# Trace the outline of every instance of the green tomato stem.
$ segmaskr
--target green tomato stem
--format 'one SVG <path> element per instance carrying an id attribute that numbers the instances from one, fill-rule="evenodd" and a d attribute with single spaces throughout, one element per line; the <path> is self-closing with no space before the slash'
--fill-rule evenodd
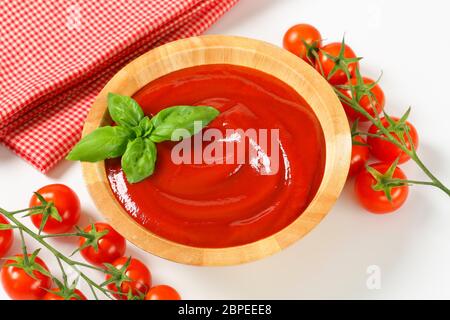
<path id="1" fill-rule="evenodd" d="M 40 235 L 40 237 L 44 239 L 47 238 L 65 237 L 71 237 L 80 236 L 79 233 L 63 233 L 59 234 L 52 234 Z"/>
<path id="2" fill-rule="evenodd" d="M 433 185 L 438 188 L 444 192 L 449 196 L 450 196 L 450 190 L 428 169 L 415 152 L 410 152 L 413 153 L 409 156 L 413 159 L 426 175 L 431 179 L 433 183 L 430 185 Z"/>
<path id="3" fill-rule="evenodd" d="M 23 233 L 22 229 L 19 228 L 19 230 L 21 241 L 21 248 L 24 260 L 26 265 L 28 265 L 29 261 L 27 250 Z"/>
<path id="4" fill-rule="evenodd" d="M 35 206 L 35 207 L 24 209 L 19 210 L 10 212 L 8 213 L 12 214 L 16 214 L 25 212 L 29 212 L 31 210 L 38 210 L 45 209 L 46 206 Z"/>
<path id="5" fill-rule="evenodd" d="M 411 184 L 422 185 L 435 186 L 435 183 L 431 181 L 421 181 L 415 180 L 401 179 L 397 179 L 393 178 L 395 179 L 389 179 L 385 181 L 384 182 L 389 185 L 390 184 L 396 185 L 401 184 L 402 184 L 409 185 L 407 184 L 413 185 Z"/>

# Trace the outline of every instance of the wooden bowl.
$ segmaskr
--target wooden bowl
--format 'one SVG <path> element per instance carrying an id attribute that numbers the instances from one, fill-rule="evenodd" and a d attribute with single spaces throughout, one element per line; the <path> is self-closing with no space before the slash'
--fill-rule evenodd
<path id="1" fill-rule="evenodd" d="M 116 200 L 108 182 L 104 162 L 90 163 L 83 163 L 84 177 L 91 195 L 97 207 L 115 229 L 131 242 L 144 250 L 161 257 L 184 264 L 208 266 L 218 266 L 239 264 L 259 259 L 276 253 L 304 236 L 318 224 L 329 211 L 340 193 L 347 178 L 351 149 L 351 140 L 348 122 L 339 100 L 325 79 L 309 65 L 294 55 L 273 45 L 256 40 L 231 36 L 212 35 L 190 38 L 166 44 L 150 51 L 131 62 L 116 74 L 99 94 L 87 118 L 82 135 L 87 135 L 99 126 L 108 124 L 110 120 L 107 110 L 107 93 L 112 92 L 130 96 L 153 80 L 174 71 L 189 67 L 208 64 L 230 64 L 249 67 L 268 73 L 282 80 L 296 90 L 314 111 L 322 127 L 325 139 L 326 159 L 323 178 L 315 196 L 305 211 L 292 223 L 280 231 L 264 239 L 244 245 L 226 248 L 200 248 L 183 245 L 162 238 L 152 233 L 132 219 Z"/>

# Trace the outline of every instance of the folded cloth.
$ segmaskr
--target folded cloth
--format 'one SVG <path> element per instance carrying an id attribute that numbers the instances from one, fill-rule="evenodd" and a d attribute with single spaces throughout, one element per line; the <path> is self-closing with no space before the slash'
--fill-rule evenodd
<path id="1" fill-rule="evenodd" d="M 39 170 L 45 173 L 68 153 L 80 137 L 85 118 L 97 94 L 111 77 L 124 65 L 132 59 L 154 47 L 177 39 L 201 34 L 239 0 L 64 0 L 54 1 L 0 0 L 0 141 Z"/>

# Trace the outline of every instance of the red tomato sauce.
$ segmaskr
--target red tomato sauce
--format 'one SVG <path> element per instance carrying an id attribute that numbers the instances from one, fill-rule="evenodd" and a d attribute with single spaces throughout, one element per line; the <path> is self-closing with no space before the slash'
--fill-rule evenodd
<path id="1" fill-rule="evenodd" d="M 230 65 L 207 65 L 180 70 L 154 80 L 133 96 L 148 115 L 154 115 L 161 109 L 176 105 L 208 105 L 216 108 L 222 113 L 206 127 L 215 128 L 225 133 L 225 129 L 279 129 L 279 171 L 275 174 L 263 176 L 259 167 L 249 162 L 238 164 L 203 163 L 197 164 L 174 164 L 170 153 L 176 142 L 165 142 L 157 144 L 157 161 L 154 175 L 133 185 L 127 182 L 120 165 L 120 159 L 107 160 L 106 169 L 112 191 L 125 210 L 139 223 L 156 235 L 175 242 L 191 246 L 217 248 L 241 245 L 253 242 L 274 234 L 287 226 L 300 216 L 315 195 L 323 175 L 325 159 L 325 142 L 320 124 L 314 113 L 298 93 L 285 83 L 270 75 L 253 69 Z M 204 149 L 209 142 L 203 142 L 198 148 Z"/>

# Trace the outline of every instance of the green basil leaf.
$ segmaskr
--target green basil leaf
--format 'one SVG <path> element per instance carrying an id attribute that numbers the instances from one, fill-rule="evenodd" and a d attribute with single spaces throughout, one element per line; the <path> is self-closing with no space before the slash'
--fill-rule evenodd
<path id="1" fill-rule="evenodd" d="M 181 140 L 181 137 L 176 137 L 172 140 L 172 135 L 176 129 L 184 129 L 191 135 L 198 133 L 201 129 L 212 121 L 220 113 L 217 109 L 207 106 L 175 106 L 164 109 L 155 115 L 151 120 L 154 126 L 150 139 L 155 142 L 160 142 L 170 140 L 175 141 Z M 201 122 L 201 126 L 195 126 L 193 122 Z"/>
<path id="2" fill-rule="evenodd" d="M 130 128 L 137 126 L 144 116 L 143 110 L 135 100 L 130 97 L 116 94 L 112 93 L 108 93 L 108 109 L 111 117 L 114 122 L 122 126 Z"/>
<path id="3" fill-rule="evenodd" d="M 97 129 L 88 135 L 81 139 L 68 155 L 65 159 L 70 160 L 77 160 L 89 162 L 95 162 L 107 159 L 114 158 L 121 156 L 125 151 L 129 140 L 135 138 L 133 131 L 121 126 L 105 126 Z"/>
<path id="4" fill-rule="evenodd" d="M 150 136 L 151 133 L 154 127 L 153 128 L 153 124 L 149 117 L 145 116 L 141 121 L 140 120 L 139 127 L 141 131 L 142 137 L 146 137 Z"/>
<path id="5" fill-rule="evenodd" d="M 149 139 L 139 137 L 134 140 L 129 142 L 125 152 L 122 157 L 121 164 L 128 182 L 133 183 L 139 182 L 153 174 L 157 155 L 156 145 Z"/>

